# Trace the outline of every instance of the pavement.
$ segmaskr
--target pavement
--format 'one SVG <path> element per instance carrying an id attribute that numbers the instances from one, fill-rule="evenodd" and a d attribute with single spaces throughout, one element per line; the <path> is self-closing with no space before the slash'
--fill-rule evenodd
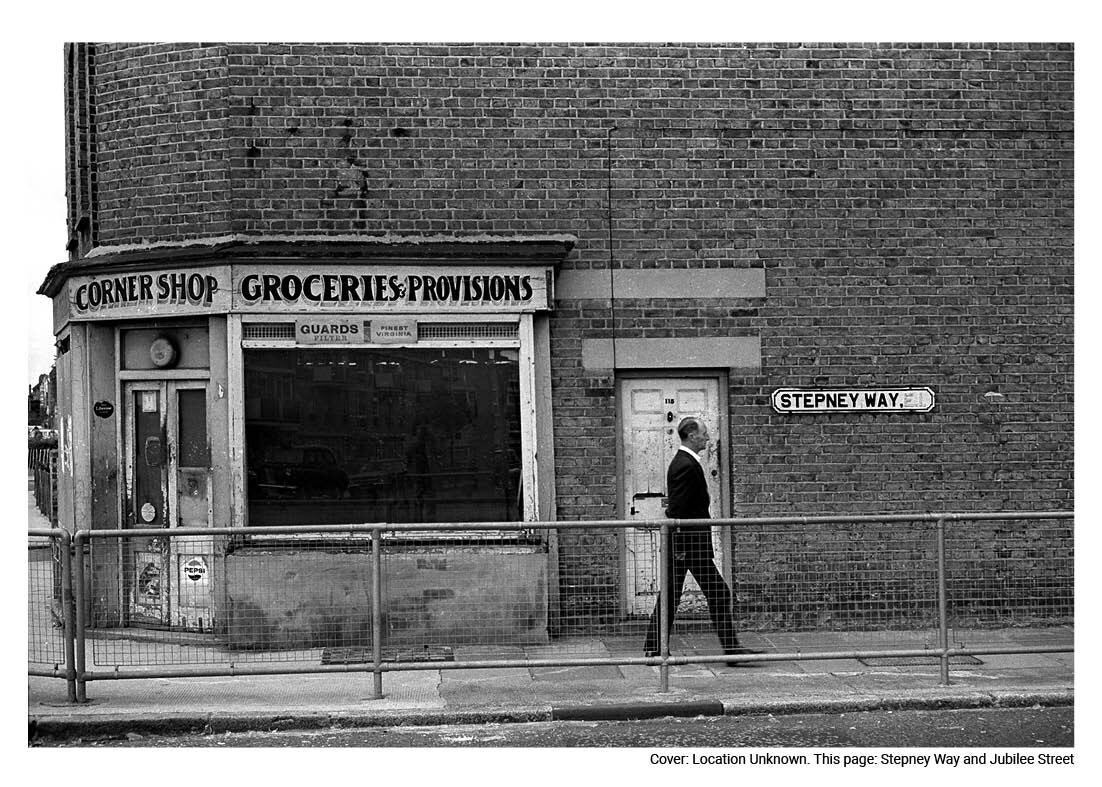
<path id="1" fill-rule="evenodd" d="M 941 686 L 938 660 L 864 659 L 759 660 L 751 666 L 729 667 L 713 661 L 669 667 L 669 692 L 662 692 L 657 665 L 522 666 L 506 668 L 451 668 L 445 663 L 422 663 L 423 669 L 383 673 L 383 698 L 374 700 L 371 672 L 201 677 L 149 677 L 88 681 L 86 703 L 69 703 L 64 679 L 28 676 L 30 740 L 141 734 L 535 721 L 619 719 L 885 710 L 1074 705 L 1074 657 L 1069 652 L 953 657 L 949 685 Z M 152 632 L 148 638 L 117 633 L 87 640 L 87 670 L 109 676 L 114 665 L 134 671 L 136 665 L 213 667 L 222 664 L 287 664 L 292 668 L 321 663 L 322 650 L 241 654 L 190 642 L 165 643 L 164 632 Z M 933 646 L 933 632 L 884 631 L 747 632 L 742 644 L 772 654 L 878 651 Z M 455 646 L 452 663 L 513 659 L 519 661 L 641 657 L 641 635 L 621 634 L 567 638 L 540 645 Z M 951 645 L 980 649 L 1074 644 L 1073 627 L 953 630 Z M 705 628 L 685 632 L 680 626 L 671 643 L 672 655 L 695 656 L 718 653 L 718 640 Z M 31 527 L 41 526 L 32 507 Z"/>
<path id="2" fill-rule="evenodd" d="M 753 666 L 728 667 L 716 662 L 671 666 L 668 692 L 661 692 L 658 666 L 640 665 L 437 669 L 384 672 L 382 699 L 372 699 L 372 673 L 166 677 L 88 681 L 86 704 L 69 704 L 64 679 L 29 676 L 30 738 L 74 738 L 135 733 L 212 732 L 343 727 L 607 719 L 888 710 L 1073 705 L 1073 653 L 981 655 L 973 663 L 952 663 L 949 685 L 942 687 L 936 659 L 916 664 L 854 659 L 762 661 Z M 499 646 L 455 649 L 455 662 L 504 658 L 573 658 L 599 656 L 636 656 L 627 637 L 571 638 L 539 647 Z M 983 631 L 984 644 L 1003 646 L 1071 639 L 1071 628 Z M 822 650 L 822 633 L 745 635 L 746 644 L 776 653 L 787 652 L 801 636 Z M 673 654 L 693 655 L 715 652 L 714 636 L 703 633 L 674 636 Z M 868 636 L 884 632 L 837 634 L 829 646 L 869 647 Z M 132 657 L 144 646 L 131 642 L 127 653 Z M 89 669 L 108 673 L 89 660 Z"/>

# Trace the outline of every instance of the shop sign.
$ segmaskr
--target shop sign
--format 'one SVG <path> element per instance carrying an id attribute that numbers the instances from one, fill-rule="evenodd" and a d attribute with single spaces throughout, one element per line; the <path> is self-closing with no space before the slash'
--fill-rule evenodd
<path id="1" fill-rule="evenodd" d="M 233 307 L 235 311 L 273 311 L 334 310 L 423 312 L 428 311 L 532 311 L 549 308 L 547 274 L 544 268 L 455 267 L 371 266 L 313 267 L 272 265 L 264 267 L 234 266 Z"/>
<path id="2" fill-rule="evenodd" d="M 227 265 L 215 268 L 184 269 L 162 272 L 142 272 L 75 277 L 68 282 L 69 315 L 72 320 L 115 319 L 122 317 L 139 317 L 166 313 L 175 315 L 180 314 L 215 313 L 227 311 L 230 303 L 229 270 Z"/>
<path id="3" fill-rule="evenodd" d="M 397 343 L 414 343 L 418 341 L 418 331 L 417 322 L 412 320 L 374 319 L 371 322 L 371 342 L 380 344 Z"/>
<path id="4" fill-rule="evenodd" d="M 363 318 L 334 318 L 323 318 L 298 319 L 295 324 L 296 342 L 300 344 L 358 344 L 364 342 Z"/>
<path id="5" fill-rule="evenodd" d="M 207 566 L 205 560 L 201 557 L 192 557 L 183 563 L 182 569 L 184 577 L 192 582 L 199 582 L 207 577 Z"/>
<path id="6" fill-rule="evenodd" d="M 928 387 L 914 388 L 854 389 L 809 389 L 781 388 L 774 391 L 771 398 L 773 408 L 776 412 L 800 414 L 808 413 L 859 412 L 928 412 L 934 409 L 935 399 L 933 390 Z"/>

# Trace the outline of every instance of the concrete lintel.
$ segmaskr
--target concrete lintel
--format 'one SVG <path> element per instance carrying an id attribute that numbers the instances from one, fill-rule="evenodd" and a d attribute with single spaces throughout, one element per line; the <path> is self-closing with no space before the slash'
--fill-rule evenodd
<path id="1" fill-rule="evenodd" d="M 582 363 L 585 370 L 613 369 L 737 368 L 756 369 L 761 367 L 761 342 L 758 336 L 732 336 L 726 337 L 617 339 L 614 348 L 612 339 L 585 339 L 582 343 Z"/>

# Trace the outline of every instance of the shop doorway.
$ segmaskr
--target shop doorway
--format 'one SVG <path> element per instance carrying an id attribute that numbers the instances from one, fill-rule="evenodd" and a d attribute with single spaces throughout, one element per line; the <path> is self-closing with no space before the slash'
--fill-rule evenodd
<path id="1" fill-rule="evenodd" d="M 125 382 L 122 396 L 126 408 L 123 439 L 124 525 L 129 529 L 210 527 L 212 517 L 210 451 L 207 427 L 207 385 L 205 381 L 170 381 Z M 212 622 L 210 595 L 213 539 L 203 535 L 171 538 L 146 536 L 123 540 L 121 566 L 122 605 L 129 625 L 170 627 L 209 632 Z"/>
<path id="2" fill-rule="evenodd" d="M 715 377 L 629 377 L 619 380 L 620 438 L 622 473 L 621 509 L 625 519 L 663 519 L 666 502 L 666 469 L 681 443 L 676 431 L 679 422 L 688 415 L 700 418 L 706 424 L 712 439 L 703 456 L 705 473 L 708 480 L 712 517 L 726 516 L 724 467 L 726 423 L 720 403 L 720 379 Z M 625 553 L 625 607 L 627 615 L 649 615 L 654 607 L 659 582 L 658 531 L 627 528 L 624 539 Z M 684 604 L 703 607 L 703 596 L 691 575 L 686 582 Z M 721 556 L 720 572 L 729 575 L 727 551 L 719 529 L 712 529 L 716 556 Z"/>

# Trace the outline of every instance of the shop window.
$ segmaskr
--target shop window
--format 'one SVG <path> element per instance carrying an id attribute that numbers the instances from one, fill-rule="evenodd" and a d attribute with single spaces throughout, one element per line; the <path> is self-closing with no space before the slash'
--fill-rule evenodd
<path id="1" fill-rule="evenodd" d="M 244 349 L 248 523 L 252 525 L 512 521 L 521 519 L 520 469 L 521 441 L 518 350 L 492 348 L 322 349 Z"/>

